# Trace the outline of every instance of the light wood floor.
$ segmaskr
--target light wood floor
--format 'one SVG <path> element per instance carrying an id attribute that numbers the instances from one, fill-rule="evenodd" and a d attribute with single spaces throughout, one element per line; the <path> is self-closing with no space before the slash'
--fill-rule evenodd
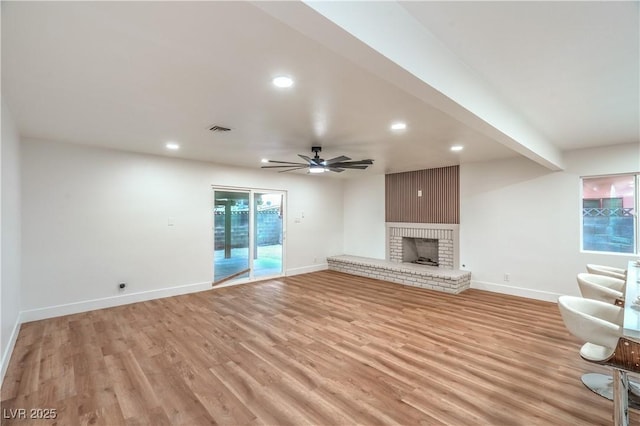
<path id="1" fill-rule="evenodd" d="M 612 404 L 589 391 L 579 381 L 584 372 L 608 370 L 594 367 L 578 356 L 579 343 L 566 332 L 555 304 L 471 290 L 456 296 L 327 271 L 135 304 L 24 324 L 21 329 L 2 389 L 2 411 L 18 408 L 56 408 L 58 425 L 176 424 L 363 425 L 391 424 L 414 425 L 602 425 L 611 424 Z M 55 421 L 3 419 L 3 424 L 44 425 Z M 632 411 L 632 422 L 639 422 L 638 412 Z"/>

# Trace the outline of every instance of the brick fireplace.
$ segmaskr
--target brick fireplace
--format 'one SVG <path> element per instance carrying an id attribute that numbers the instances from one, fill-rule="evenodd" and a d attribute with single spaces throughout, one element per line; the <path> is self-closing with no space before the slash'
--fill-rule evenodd
<path id="1" fill-rule="evenodd" d="M 437 262 L 439 268 L 448 269 L 459 269 L 459 255 L 458 251 L 459 239 L 459 225 L 455 224 L 435 224 L 387 222 L 386 225 L 387 230 L 386 237 L 386 259 L 392 262 L 400 263 L 416 256 L 417 251 L 414 247 L 427 246 L 431 242 L 434 248 L 430 255 L 431 260 Z M 437 259 L 434 252 L 437 246 Z M 413 243 L 406 239 L 414 239 Z"/>

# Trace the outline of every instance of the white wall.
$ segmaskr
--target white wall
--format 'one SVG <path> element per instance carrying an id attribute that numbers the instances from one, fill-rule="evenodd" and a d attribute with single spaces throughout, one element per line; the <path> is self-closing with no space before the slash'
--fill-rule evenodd
<path id="1" fill-rule="evenodd" d="M 347 254 L 381 259 L 385 259 L 385 175 L 368 175 L 361 178 L 346 180 L 344 184 L 344 252 Z"/>
<path id="2" fill-rule="evenodd" d="M 1 168 L 1 231 L 0 266 L 1 274 L 0 288 L 1 324 L 0 331 L 1 353 L 1 362 L 0 383 L 4 377 L 20 324 L 19 320 L 21 269 L 21 257 L 20 244 L 21 240 L 20 185 L 20 144 L 19 137 L 10 113 L 3 100 L 1 110 L 1 135 L 0 146 Z"/>
<path id="3" fill-rule="evenodd" d="M 42 141 L 24 141 L 22 149 L 22 306 L 26 320 L 150 298 L 208 288 L 211 278 L 212 251 L 211 184 L 288 190 L 288 247 L 286 263 L 288 273 L 304 272 L 322 268 L 326 256 L 344 253 L 384 259 L 384 175 L 375 175 L 343 181 L 315 176 L 287 175 L 167 158 Z M 567 170 L 554 173 L 524 158 L 461 165 L 461 264 L 472 271 L 474 287 L 550 300 L 561 294 L 578 294 L 574 276 L 589 262 L 625 266 L 629 256 L 579 253 L 580 216 L 579 177 L 583 175 L 630 172 L 640 169 L 636 144 L 566 153 Z M 124 296 L 115 287 L 120 280 L 129 283 Z M 167 217 L 175 218 L 176 226 L 167 227 Z M 503 273 L 510 273 L 510 282 L 503 281 Z"/>
<path id="4" fill-rule="evenodd" d="M 559 294 L 578 294 L 575 277 L 578 272 L 585 272 L 585 263 L 598 263 L 622 267 L 635 257 L 623 255 L 589 254 L 580 252 L 580 176 L 640 171 L 639 145 L 634 144 L 603 148 L 580 150 L 565 153 L 566 170 L 559 172 L 552 172 L 524 158 L 517 158 L 491 162 L 461 164 L 461 223 L 460 230 L 461 254 L 460 261 L 472 274 L 472 287 L 554 301 Z M 510 274 L 509 282 L 504 281 L 504 273 Z"/>
<path id="5" fill-rule="evenodd" d="M 167 295 L 210 288 L 213 258 L 212 184 L 288 190 L 286 266 L 288 274 L 326 268 L 326 256 L 343 253 L 343 194 L 341 181 L 322 176 L 288 175 L 258 170 L 234 168 L 190 161 L 59 143 L 32 140 L 23 142 L 22 152 L 23 266 L 22 306 L 24 319 L 28 320 Z M 126 293 L 120 293 L 116 287 L 121 280 L 128 283 Z M 176 226 L 167 226 L 168 217 L 174 218 Z"/>

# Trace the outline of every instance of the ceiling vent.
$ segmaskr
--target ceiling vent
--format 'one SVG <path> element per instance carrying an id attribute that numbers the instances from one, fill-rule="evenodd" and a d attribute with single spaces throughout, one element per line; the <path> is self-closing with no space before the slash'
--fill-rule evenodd
<path id="1" fill-rule="evenodd" d="M 215 132 L 227 132 L 231 130 L 231 129 L 226 127 L 215 125 L 209 129 L 210 131 Z"/>

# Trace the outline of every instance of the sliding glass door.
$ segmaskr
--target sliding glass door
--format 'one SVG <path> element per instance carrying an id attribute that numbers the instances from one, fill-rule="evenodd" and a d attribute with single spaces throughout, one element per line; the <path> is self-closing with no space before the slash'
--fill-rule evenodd
<path id="1" fill-rule="evenodd" d="M 214 190 L 214 284 L 229 280 L 233 278 L 245 278 L 249 276 L 250 269 L 249 260 L 249 236 L 250 226 L 249 222 L 250 192 L 246 191 L 222 191 Z"/>
<path id="2" fill-rule="evenodd" d="M 283 232 L 283 193 L 271 192 L 254 193 L 254 224 L 255 230 L 254 235 L 253 270 L 254 277 L 276 276 L 282 274 Z"/>
<path id="3" fill-rule="evenodd" d="M 285 192 L 260 190 L 248 188 L 237 189 L 221 188 L 214 188 L 214 286 L 234 281 L 248 281 L 258 278 L 281 276 L 284 269 L 283 265 L 284 219 Z"/>

